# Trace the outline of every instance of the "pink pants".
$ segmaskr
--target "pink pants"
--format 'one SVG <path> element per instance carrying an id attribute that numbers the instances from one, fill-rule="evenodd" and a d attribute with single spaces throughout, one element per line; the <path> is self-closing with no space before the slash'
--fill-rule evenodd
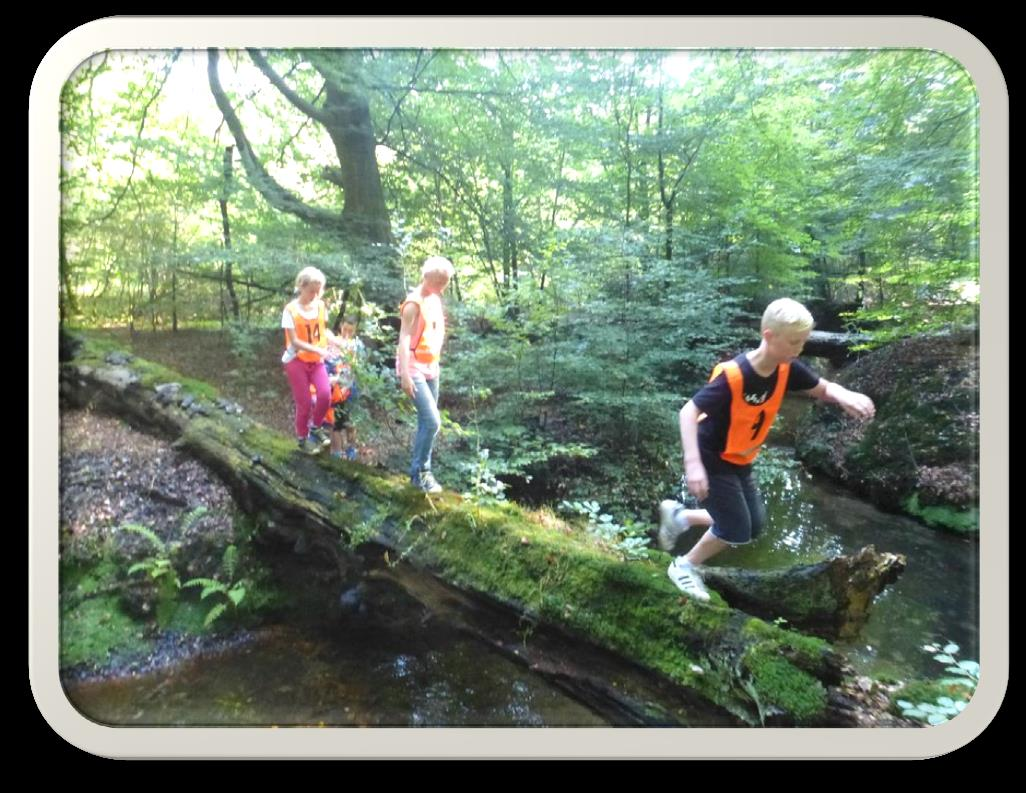
<path id="1" fill-rule="evenodd" d="M 312 409 L 313 425 L 319 427 L 323 422 L 330 403 L 330 385 L 324 364 L 320 361 L 309 363 L 296 358 L 283 367 L 289 382 L 296 408 L 295 425 L 297 438 L 307 438 Z M 312 384 L 316 390 L 316 400 L 311 407 L 310 388 Z"/>

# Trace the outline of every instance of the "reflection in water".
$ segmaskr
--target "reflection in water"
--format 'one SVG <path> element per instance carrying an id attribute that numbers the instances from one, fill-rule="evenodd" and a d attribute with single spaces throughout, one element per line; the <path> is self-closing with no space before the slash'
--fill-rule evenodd
<path id="1" fill-rule="evenodd" d="M 943 673 L 942 665 L 921 649 L 924 644 L 953 641 L 960 646 L 960 659 L 979 659 L 978 614 L 978 548 L 975 540 L 936 531 L 908 518 L 882 512 L 829 482 L 814 480 L 798 466 L 775 469 L 773 480 L 760 484 L 767 507 L 767 525 L 762 536 L 748 546 L 726 551 L 711 563 L 718 565 L 770 569 L 815 562 L 831 556 L 854 552 L 867 545 L 874 545 L 877 550 L 905 554 L 908 565 L 901 577 L 878 596 L 862 636 L 844 648 L 857 671 L 874 676 L 902 679 L 914 674 L 935 678 Z"/>
<path id="2" fill-rule="evenodd" d="M 254 643 L 213 657 L 197 658 L 164 670 L 129 678 L 78 683 L 66 687 L 70 700 L 85 716 L 104 724 L 134 726 L 153 725 L 412 726 L 604 726 L 608 723 L 534 675 L 476 642 L 435 623 L 424 626 L 420 620 L 376 623 L 373 613 L 362 619 L 327 618 L 321 624 L 291 625 L 266 631 Z"/>

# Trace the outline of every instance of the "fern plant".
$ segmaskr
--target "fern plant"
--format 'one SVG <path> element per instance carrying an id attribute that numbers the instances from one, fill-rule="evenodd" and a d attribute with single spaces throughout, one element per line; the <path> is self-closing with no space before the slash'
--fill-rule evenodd
<path id="1" fill-rule="evenodd" d="M 201 602 L 212 596 L 217 596 L 218 600 L 209 610 L 204 620 L 204 627 L 208 627 L 218 619 L 230 608 L 235 611 L 243 601 L 247 591 L 246 579 L 234 580 L 238 562 L 238 551 L 235 545 L 229 545 L 225 550 L 222 560 L 222 572 L 227 579 L 227 583 L 211 578 L 194 578 L 182 584 L 182 588 L 202 587 L 200 595 Z"/>
<path id="2" fill-rule="evenodd" d="M 119 525 L 119 530 L 132 533 L 145 538 L 155 551 L 153 555 L 132 564 L 127 571 L 129 576 L 144 572 L 156 585 L 157 598 L 156 605 L 156 620 L 161 627 L 166 627 L 174 613 L 181 584 L 180 580 L 174 567 L 167 555 L 167 544 L 151 529 L 143 525 L 131 523 Z"/>
<path id="3" fill-rule="evenodd" d="M 186 513 L 182 518 L 180 522 L 181 531 L 184 533 L 193 527 L 202 517 L 208 513 L 207 507 L 200 505 Z"/>

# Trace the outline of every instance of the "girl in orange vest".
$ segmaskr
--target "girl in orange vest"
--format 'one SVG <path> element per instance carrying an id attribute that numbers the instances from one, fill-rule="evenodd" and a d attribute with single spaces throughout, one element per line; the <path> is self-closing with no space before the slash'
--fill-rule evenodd
<path id="1" fill-rule="evenodd" d="M 400 308 L 401 324 L 396 360 L 396 370 L 402 390 L 412 398 L 417 409 L 418 425 L 414 440 L 410 473 L 412 485 L 427 492 L 438 492 L 442 489 L 431 473 L 431 456 L 434 439 L 440 429 L 440 417 L 437 405 L 440 370 L 440 354 L 445 335 L 445 319 L 442 310 L 441 296 L 455 272 L 450 260 L 434 255 L 426 260 L 422 268 L 422 282 L 407 297 Z"/>
<path id="2" fill-rule="evenodd" d="M 316 268 L 308 267 L 300 271 L 295 282 L 297 297 L 284 307 L 282 325 L 285 337 L 285 350 L 282 359 L 295 404 L 295 427 L 299 448 L 314 452 L 318 451 L 325 440 L 320 430 L 330 403 L 330 385 L 323 361 L 329 354 L 329 343 L 337 348 L 338 338 L 326 327 L 326 306 L 321 298 L 326 282 L 324 274 Z M 311 405 L 311 389 L 316 395 Z"/>
<path id="3" fill-rule="evenodd" d="M 793 391 L 837 405 L 857 419 L 871 419 L 876 410 L 870 398 L 819 377 L 797 359 L 813 327 L 813 318 L 802 304 L 786 298 L 772 302 L 763 314 L 760 347 L 716 366 L 708 383 L 680 411 L 680 424 L 687 488 L 703 508 L 689 511 L 675 501 L 662 502 L 659 545 L 670 552 L 678 537 L 690 526 L 706 526 L 708 530 L 686 555 L 676 557 L 667 570 L 670 578 L 685 594 L 703 601 L 710 598 L 696 567 L 727 547 L 746 544 L 757 536 L 765 519 L 765 509 L 752 475 L 752 465 L 773 424 L 785 392 Z"/>

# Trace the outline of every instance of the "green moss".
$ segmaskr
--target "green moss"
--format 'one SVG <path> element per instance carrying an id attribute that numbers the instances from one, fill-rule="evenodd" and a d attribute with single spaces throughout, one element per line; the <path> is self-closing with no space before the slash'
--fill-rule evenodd
<path id="1" fill-rule="evenodd" d="M 826 690 L 813 673 L 821 669 L 831 646 L 826 641 L 790 631 L 751 617 L 742 628 L 741 634 L 750 644 L 742 663 L 751 674 L 751 692 L 763 711 L 772 706 L 788 713 L 799 722 L 812 720 L 821 714 L 826 706 Z"/>
<path id="2" fill-rule="evenodd" d="M 826 688 L 816 678 L 795 666 L 776 652 L 771 646 L 759 645 L 745 653 L 743 665 L 751 674 L 751 692 L 760 706 L 760 711 L 765 712 L 773 708 L 778 708 L 791 715 L 799 723 L 809 721 L 822 714 L 827 704 Z"/>
<path id="3" fill-rule="evenodd" d="M 913 493 L 903 503 L 904 509 L 910 514 L 921 519 L 928 525 L 935 528 L 941 528 L 960 533 L 977 533 L 979 529 L 979 509 L 974 507 L 965 510 L 961 510 L 948 506 L 920 506 L 918 493 Z"/>
<path id="4" fill-rule="evenodd" d="M 113 340 L 99 337 L 86 333 L 78 337 L 81 342 L 75 357 L 76 361 L 83 363 L 95 365 L 104 362 L 104 358 L 111 352 L 118 351 L 127 352 Z"/>
<path id="5" fill-rule="evenodd" d="M 145 387 L 152 388 L 158 385 L 177 381 L 181 386 L 184 393 L 211 402 L 219 398 L 220 394 L 214 387 L 205 382 L 183 377 L 178 373 L 163 366 L 140 358 L 135 358 L 127 365 L 140 377 L 140 383 Z"/>
<path id="6" fill-rule="evenodd" d="M 164 383 L 177 382 L 182 386 L 182 396 L 189 394 L 199 399 L 209 402 L 215 402 L 220 396 L 219 392 L 207 382 L 184 377 L 179 373 L 154 362 L 139 357 L 127 349 L 111 340 L 87 336 L 77 354 L 74 362 L 96 367 L 109 365 L 105 359 L 112 351 L 127 354 L 131 359 L 124 365 L 135 373 L 142 387 L 151 388 Z"/>
<path id="7" fill-rule="evenodd" d="M 249 423 L 243 429 L 242 437 L 246 443 L 252 445 L 255 451 L 269 458 L 269 462 L 278 466 L 285 466 L 295 455 L 300 454 L 295 440 L 268 430 L 259 424 Z"/>
<path id="8" fill-rule="evenodd" d="M 749 618 L 742 630 L 742 636 L 774 642 L 778 646 L 786 646 L 796 654 L 805 657 L 811 661 L 817 661 L 826 652 L 830 649 L 829 643 L 822 639 L 794 632 L 763 621 L 755 618 Z"/>
<path id="9" fill-rule="evenodd" d="M 77 599 L 93 595 L 100 590 L 115 583 L 118 576 L 118 567 L 112 559 L 101 557 L 102 558 L 87 561 L 77 560 L 62 560 L 60 567 L 60 586 L 62 594 Z"/>
<path id="10" fill-rule="evenodd" d="M 148 644 L 142 636 L 142 626 L 122 611 L 114 594 L 85 599 L 61 614 L 60 649 L 60 664 L 63 668 L 85 663 L 98 665 L 106 662 L 114 651 L 137 652 L 144 650 Z"/>
<path id="11" fill-rule="evenodd" d="M 206 632 L 203 622 L 213 602 L 202 602 L 183 597 L 178 602 L 167 626 L 170 630 L 194 635 L 198 635 Z"/>

